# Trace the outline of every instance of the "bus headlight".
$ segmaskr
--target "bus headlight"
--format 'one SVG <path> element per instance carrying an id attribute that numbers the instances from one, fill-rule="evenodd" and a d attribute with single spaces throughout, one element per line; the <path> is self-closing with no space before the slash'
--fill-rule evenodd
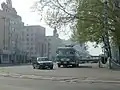
<path id="1" fill-rule="evenodd" d="M 64 59 L 61 59 L 61 61 L 64 61 Z"/>
<path id="2" fill-rule="evenodd" d="M 75 62 L 71 62 L 71 64 L 75 64 Z"/>
<path id="3" fill-rule="evenodd" d="M 70 61 L 70 59 L 66 59 L 66 61 Z"/>

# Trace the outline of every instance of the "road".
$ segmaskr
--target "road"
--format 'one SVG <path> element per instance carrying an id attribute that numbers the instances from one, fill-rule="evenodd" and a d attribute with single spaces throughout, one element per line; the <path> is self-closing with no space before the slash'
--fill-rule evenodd
<path id="1" fill-rule="evenodd" d="M 54 70 L 37 70 L 32 68 L 32 65 L 22 66 L 17 66 L 5 67 L 1 67 L 0 70 L 1 71 L 14 73 L 31 75 L 35 75 L 50 76 L 65 76 L 80 77 L 93 77 L 100 78 L 98 77 L 103 78 L 109 78 L 113 77 L 111 78 L 117 77 L 115 78 L 120 78 L 120 71 L 111 70 L 103 68 L 99 68 L 97 64 L 88 64 L 84 65 L 84 64 L 82 65 L 78 68 L 58 68 L 56 64 L 54 67 Z"/>
<path id="2" fill-rule="evenodd" d="M 4 73 L 9 74 L 11 73 L 11 77 L 10 75 L 3 76 L 5 75 L 0 75 L 0 90 L 74 90 L 72 89 L 77 90 L 119 90 L 120 86 L 120 71 L 116 71 L 105 69 L 103 68 L 99 69 L 96 64 L 90 64 L 88 65 L 84 65 L 78 68 L 58 68 L 55 64 L 54 70 L 33 70 L 31 65 L 23 66 L 16 66 L 4 67 L 0 67 L 0 74 Z"/>
<path id="3" fill-rule="evenodd" d="M 116 84 L 98 84 L 82 83 L 77 83 L 79 84 L 75 83 L 74 85 L 74 83 L 70 84 L 72 83 L 67 83 L 55 81 L 51 81 L 37 80 L 22 79 L 4 78 L 6 77 L 2 78 L 4 77 L 1 78 L 0 76 L 0 90 L 118 90 L 120 89 L 120 85 Z"/>

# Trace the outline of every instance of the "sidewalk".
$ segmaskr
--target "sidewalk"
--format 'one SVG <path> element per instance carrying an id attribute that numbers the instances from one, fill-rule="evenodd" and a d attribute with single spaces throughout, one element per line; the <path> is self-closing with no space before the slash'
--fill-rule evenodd
<path id="1" fill-rule="evenodd" d="M 20 64 L 0 64 L 0 67 L 4 67 L 17 66 L 21 66 L 28 65 L 32 65 L 29 63 L 22 63 Z"/>

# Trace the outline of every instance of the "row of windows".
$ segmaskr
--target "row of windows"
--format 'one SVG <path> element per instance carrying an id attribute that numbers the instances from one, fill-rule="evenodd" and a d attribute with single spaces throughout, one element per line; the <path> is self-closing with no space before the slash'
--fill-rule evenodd
<path id="1" fill-rule="evenodd" d="M 31 38 L 26 38 L 27 41 L 33 41 L 33 38 L 29 39 Z M 25 39 L 22 39 L 22 41 L 25 41 Z"/>
<path id="2" fill-rule="evenodd" d="M 34 50 L 32 49 L 36 50 L 36 48 L 32 47 L 27 47 L 27 50 Z"/>
<path id="3" fill-rule="evenodd" d="M 27 43 L 27 45 L 35 45 L 32 43 Z"/>
<path id="4" fill-rule="evenodd" d="M 37 54 L 37 52 L 29 52 L 29 54 Z"/>
<path id="5" fill-rule="evenodd" d="M 31 36 L 35 35 L 33 34 L 32 32 Z M 27 36 L 30 36 L 30 34 L 27 34 Z"/>
<path id="6" fill-rule="evenodd" d="M 18 23 L 12 20 L 10 20 L 10 23 L 12 24 L 16 24 Z"/>

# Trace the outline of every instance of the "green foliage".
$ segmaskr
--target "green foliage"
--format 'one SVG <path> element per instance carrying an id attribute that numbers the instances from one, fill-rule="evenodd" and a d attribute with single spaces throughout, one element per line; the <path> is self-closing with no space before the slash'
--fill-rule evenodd
<path id="1" fill-rule="evenodd" d="M 103 16 L 103 3 L 99 0 L 83 0 L 82 2 L 78 2 L 81 4 L 79 4 L 77 16 L 80 18 L 77 20 L 76 29 L 74 29 L 74 31 L 72 35 L 72 36 L 74 39 L 75 40 L 79 40 L 81 42 L 85 42 L 89 41 L 93 42 L 97 42 L 97 43 L 101 42 L 101 38 L 103 26 L 103 22 L 102 18 L 103 20 L 102 14 Z"/>
<path id="2" fill-rule="evenodd" d="M 89 41 L 99 43 L 102 41 L 102 36 L 101 38 L 104 28 L 104 18 L 103 20 L 104 12 L 103 14 L 104 9 L 104 5 L 102 1 L 100 0 L 82 0 L 79 4 L 77 15 L 80 18 L 77 20 L 76 29 L 73 30 L 72 39 L 73 40 L 75 40 L 81 42 L 85 42 Z M 108 3 L 108 24 L 109 36 L 112 38 L 115 43 L 119 44 L 120 42 L 120 29 L 119 31 L 120 25 L 120 11 L 115 11 L 113 8 L 113 4 L 112 0 L 109 0 Z"/>
<path id="3" fill-rule="evenodd" d="M 77 4 L 76 0 L 39 0 L 39 2 L 36 2 L 34 6 L 33 5 L 33 9 L 38 11 L 41 16 L 42 20 L 43 18 L 46 23 L 47 24 L 52 28 L 57 27 L 57 29 L 61 30 L 59 29 L 66 27 L 67 25 L 71 25 L 73 22 L 74 24 L 76 11 L 77 10 L 76 7 L 77 9 Z"/>
<path id="4" fill-rule="evenodd" d="M 34 6 L 34 8 L 40 12 L 40 15 L 43 15 L 44 12 L 44 16 L 41 17 L 45 19 L 45 20 L 48 25 L 53 28 L 56 27 L 60 30 L 63 29 L 68 26 L 68 25 L 72 27 L 72 33 L 71 38 L 73 41 L 84 42 L 90 41 L 92 42 L 101 43 L 102 39 L 102 34 L 104 30 L 104 4 L 102 1 L 104 0 L 39 0 Z M 120 44 L 120 23 L 120 10 L 114 10 L 113 7 L 113 0 L 108 0 L 108 22 L 109 36 L 118 44 Z M 44 11 L 45 9 L 46 11 L 46 12 Z"/>

